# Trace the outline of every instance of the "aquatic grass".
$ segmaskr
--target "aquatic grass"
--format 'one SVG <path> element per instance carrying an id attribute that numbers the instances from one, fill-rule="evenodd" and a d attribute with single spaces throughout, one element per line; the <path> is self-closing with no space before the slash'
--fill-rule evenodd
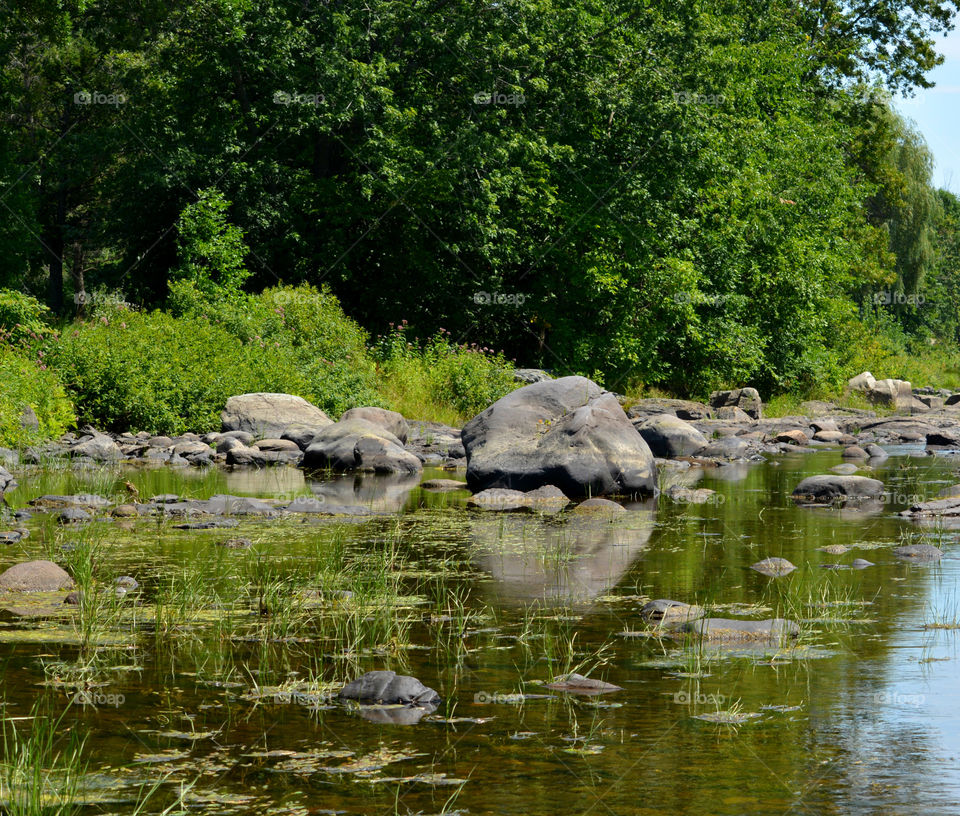
<path id="1" fill-rule="evenodd" d="M 78 727 L 67 727 L 64 721 L 66 710 L 56 717 L 51 717 L 42 698 L 32 707 L 30 716 L 20 721 L 10 718 L 3 720 L 3 759 L 0 763 L 0 804 L 7 816 L 71 816 L 80 812 L 83 803 L 84 781 L 87 765 L 82 753 L 88 736 Z"/>
<path id="2" fill-rule="evenodd" d="M 924 613 L 923 629 L 931 630 L 960 630 L 960 598 L 955 587 L 951 587 L 946 596 L 935 604 L 928 601 Z"/>

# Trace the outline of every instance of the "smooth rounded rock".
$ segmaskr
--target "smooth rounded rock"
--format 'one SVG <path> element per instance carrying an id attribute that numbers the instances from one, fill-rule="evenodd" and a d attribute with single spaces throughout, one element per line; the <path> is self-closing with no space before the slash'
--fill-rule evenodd
<path id="1" fill-rule="evenodd" d="M 370 671 L 349 683 L 338 693 L 341 699 L 353 700 L 364 703 L 414 705 L 435 704 L 441 701 L 440 695 L 434 690 L 424 685 L 419 679 L 409 676 L 398 675 L 392 671 Z"/>
<path id="2" fill-rule="evenodd" d="M 831 503 L 838 500 L 874 499 L 882 497 L 884 490 L 883 481 L 860 476 L 839 475 L 821 475 L 805 478 L 797 485 L 792 494 L 793 498 L 823 503 Z"/>
<path id="3" fill-rule="evenodd" d="M 550 484 L 560 488 L 567 497 L 598 496 L 610 493 L 653 493 L 656 487 L 656 468 L 651 450 L 624 413 L 616 396 L 584 377 L 572 376 L 525 386 L 505 396 L 467 423 L 461 434 L 467 460 L 467 480 L 471 489 L 478 492 L 494 486 L 526 491 Z"/>
<path id="4" fill-rule="evenodd" d="M 760 573 L 769 577 L 781 577 L 786 575 L 795 570 L 797 567 L 786 559 L 778 557 L 770 557 L 752 564 L 750 568 Z"/>
<path id="5" fill-rule="evenodd" d="M 74 582 L 67 572 L 50 560 L 35 560 L 14 565 L 0 575 L 0 589 L 25 592 L 46 592 L 74 588 Z"/>

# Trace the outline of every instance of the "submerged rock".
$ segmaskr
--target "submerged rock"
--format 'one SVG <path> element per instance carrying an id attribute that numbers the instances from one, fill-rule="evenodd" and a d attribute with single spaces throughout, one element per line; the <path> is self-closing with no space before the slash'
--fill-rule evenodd
<path id="1" fill-rule="evenodd" d="M 74 588 L 74 582 L 67 572 L 50 560 L 36 560 L 15 565 L 0 574 L 0 589 L 24 592 L 47 592 Z"/>
<path id="2" fill-rule="evenodd" d="M 545 685 L 548 689 L 588 695 L 595 695 L 623 690 L 622 687 L 596 679 L 586 677 L 575 672 L 565 675 L 561 675 Z"/>
<path id="3" fill-rule="evenodd" d="M 666 625 L 689 621 L 703 617 L 704 611 L 701 607 L 682 602 L 665 599 L 657 599 L 646 603 L 640 610 L 641 617 L 649 623 Z"/>
<path id="4" fill-rule="evenodd" d="M 242 538 L 231 538 L 223 541 L 217 542 L 217 546 L 229 549 L 248 549 L 252 547 L 253 543 L 250 539 Z"/>
<path id="5" fill-rule="evenodd" d="M 786 637 L 797 637 L 801 628 L 794 622 L 780 618 L 757 621 L 716 618 L 708 618 L 684 623 L 679 627 L 680 631 L 697 635 L 708 640 L 729 641 L 774 640 Z"/>
<path id="6" fill-rule="evenodd" d="M 690 488 L 675 483 L 662 492 L 676 503 L 699 504 L 703 504 L 712 501 L 717 492 L 708 488 Z"/>
<path id="7" fill-rule="evenodd" d="M 786 559 L 778 557 L 769 557 L 753 564 L 750 568 L 760 573 L 770 577 L 781 577 L 788 574 L 796 569 L 796 566 Z"/>
<path id="8" fill-rule="evenodd" d="M 441 700 L 439 694 L 416 678 L 397 674 L 392 671 L 371 671 L 347 684 L 338 695 L 341 699 L 354 700 L 363 703 L 417 705 L 438 704 Z"/>
<path id="9" fill-rule="evenodd" d="M 916 561 L 939 561 L 943 554 L 941 550 L 933 545 L 921 544 L 911 545 L 901 546 L 893 549 L 893 553 L 896 557 L 907 560 Z"/>

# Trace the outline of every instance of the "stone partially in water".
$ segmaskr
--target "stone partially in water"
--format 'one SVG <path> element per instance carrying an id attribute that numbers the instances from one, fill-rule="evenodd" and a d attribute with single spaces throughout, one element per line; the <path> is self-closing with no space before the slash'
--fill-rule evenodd
<path id="1" fill-rule="evenodd" d="M 869 458 L 869 454 L 860 446 L 853 445 L 844 449 L 842 453 L 842 457 L 848 459 L 865 459 Z"/>
<path id="2" fill-rule="evenodd" d="M 468 489 L 466 482 L 459 481 L 451 479 L 431 479 L 423 481 L 420 485 L 422 489 L 434 491 L 443 492 Z"/>
<path id="3" fill-rule="evenodd" d="M 504 511 L 527 510 L 538 510 L 546 512 L 556 512 L 564 508 L 570 501 L 560 489 L 551 485 L 547 485 L 527 492 L 502 488 L 491 488 L 480 492 L 470 497 L 466 506 L 485 510 Z"/>
<path id="4" fill-rule="evenodd" d="M 707 446 L 708 441 L 704 435 L 692 425 L 670 414 L 662 414 L 635 422 L 636 430 L 646 442 L 655 457 L 670 458 L 694 455 Z"/>
<path id="5" fill-rule="evenodd" d="M 58 524 L 70 524 L 86 522 L 92 519 L 91 514 L 84 510 L 78 507 L 68 507 L 61 510 L 57 517 Z"/>
<path id="6" fill-rule="evenodd" d="M 851 568 L 856 569 L 864 569 L 874 565 L 874 563 L 867 560 L 860 558 L 858 558 L 853 560 L 851 564 Z"/>
<path id="7" fill-rule="evenodd" d="M 561 675 L 545 685 L 545 687 L 554 690 L 565 691 L 578 694 L 594 695 L 619 691 L 624 689 L 616 685 L 584 676 L 575 672 L 565 675 Z"/>
<path id="8" fill-rule="evenodd" d="M 531 384 L 508 394 L 467 423 L 461 434 L 467 460 L 467 481 L 473 491 L 497 487 L 527 491 L 546 485 L 555 485 L 567 495 L 576 497 L 614 493 L 652 493 L 656 486 L 656 468 L 651 451 L 624 413 L 616 397 L 585 377 L 573 376 Z"/>
<path id="9" fill-rule="evenodd" d="M 923 544 L 900 546 L 893 549 L 893 554 L 899 558 L 914 561 L 923 561 L 927 562 L 940 560 L 943 554 L 941 550 L 933 545 Z"/>
<path id="10" fill-rule="evenodd" d="M 392 671 L 371 671 L 347 684 L 338 694 L 341 699 L 353 700 L 363 703 L 414 705 L 436 704 L 441 701 L 439 694 L 414 677 L 399 675 Z"/>
<path id="11" fill-rule="evenodd" d="M 704 611 L 701 607 L 667 599 L 657 599 L 646 603 L 640 610 L 641 617 L 649 623 L 668 625 L 666 624 L 685 622 L 703 617 Z"/>
<path id="12" fill-rule="evenodd" d="M 573 510 L 574 513 L 581 514 L 611 514 L 616 515 L 627 512 L 623 506 L 611 500 L 595 497 L 579 503 Z"/>
<path id="13" fill-rule="evenodd" d="M 801 629 L 795 622 L 780 618 L 757 621 L 716 618 L 709 618 L 685 623 L 679 627 L 679 631 L 695 634 L 707 640 L 728 641 L 772 640 L 786 637 L 796 637 Z"/>
<path id="14" fill-rule="evenodd" d="M 837 555 L 843 554 L 847 552 L 849 548 L 844 545 L 838 544 L 825 546 L 820 548 L 821 551 L 828 554 Z"/>
<path id="15" fill-rule="evenodd" d="M 856 500 L 882 497 L 885 488 L 881 481 L 860 476 L 844 475 L 819 475 L 803 479 L 792 492 L 793 499 L 806 500 L 822 503 L 831 503 L 838 500 Z"/>
<path id="16" fill-rule="evenodd" d="M 786 559 L 778 557 L 770 557 L 755 563 L 750 568 L 764 575 L 771 577 L 781 577 L 788 574 L 796 569 L 796 566 Z"/>
<path id="17" fill-rule="evenodd" d="M 53 562 L 48 560 L 38 560 L 22 563 L 12 566 L 0 575 L 0 588 L 8 590 L 24 592 L 46 592 L 74 588 L 74 581 L 63 569 Z"/>

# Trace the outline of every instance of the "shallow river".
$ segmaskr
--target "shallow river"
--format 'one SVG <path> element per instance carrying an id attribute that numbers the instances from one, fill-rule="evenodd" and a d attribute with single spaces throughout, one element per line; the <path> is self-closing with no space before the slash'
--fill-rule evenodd
<path id="1" fill-rule="evenodd" d="M 285 499 L 314 493 L 333 503 L 364 504 L 378 514 L 356 519 L 241 519 L 238 527 L 198 531 L 174 529 L 179 520 L 107 520 L 76 528 L 34 515 L 29 539 L 3 549 L 0 567 L 47 556 L 76 573 L 91 568 L 85 605 L 50 618 L 0 616 L 5 715 L 25 730 L 36 716 L 56 721 L 59 734 L 83 738 L 86 773 L 75 796 L 89 813 L 160 812 L 310 814 L 468 813 L 473 814 L 956 814 L 960 809 L 960 607 L 957 531 L 913 524 L 895 514 L 916 496 L 929 497 L 957 481 L 957 460 L 900 448 L 870 475 L 885 481 L 891 501 L 871 512 L 797 507 L 788 496 L 803 476 L 828 472 L 839 453 L 800 454 L 761 464 L 666 475 L 718 491 L 706 505 L 675 504 L 663 495 L 612 519 L 467 511 L 466 493 L 428 494 L 407 481 L 382 478 L 306 481 L 297 469 L 237 473 L 130 469 L 105 471 L 20 471 L 20 487 L 8 497 L 15 509 L 48 493 L 96 493 L 121 501 L 129 479 L 144 497 L 167 492 L 203 499 L 218 492 Z M 653 636 L 638 611 L 652 597 L 698 602 L 723 617 L 792 618 L 803 628 L 794 645 L 719 647 Z M 412 726 L 371 721 L 332 701 L 330 693 L 359 672 L 383 668 L 414 675 L 443 696 L 444 705 Z M 591 698 L 551 692 L 541 684 L 572 669 L 617 685 L 623 690 Z M 926 565 L 900 562 L 891 548 L 921 541 L 944 549 L 942 562 Z M 767 556 L 783 556 L 799 568 L 786 577 L 768 579 L 748 566 Z M 140 589 L 117 600 L 110 589 L 120 574 L 136 577 Z M 252 541 L 248 550 L 215 546 L 234 536 Z M 827 569 L 856 558 L 875 563 L 866 569 Z M 820 550 L 830 544 L 851 548 L 838 556 Z"/>

